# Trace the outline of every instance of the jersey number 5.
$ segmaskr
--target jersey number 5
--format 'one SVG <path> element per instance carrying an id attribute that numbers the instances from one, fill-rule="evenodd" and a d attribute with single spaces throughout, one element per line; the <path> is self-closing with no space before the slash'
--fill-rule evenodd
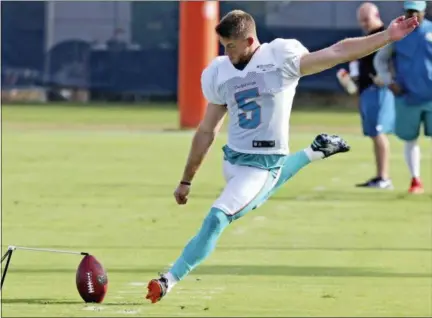
<path id="1" fill-rule="evenodd" d="M 240 111 L 238 116 L 239 118 L 239 126 L 244 129 L 254 129 L 258 127 L 261 123 L 261 107 L 254 101 L 250 99 L 256 99 L 259 95 L 258 88 L 253 88 L 242 91 L 235 93 L 235 99 L 238 105 Z"/>

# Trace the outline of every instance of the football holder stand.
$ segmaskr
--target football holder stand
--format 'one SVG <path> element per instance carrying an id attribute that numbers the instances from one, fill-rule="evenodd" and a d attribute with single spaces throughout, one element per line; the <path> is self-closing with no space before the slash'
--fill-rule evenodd
<path id="1" fill-rule="evenodd" d="M 6 259 L 6 263 L 4 269 L 4 271 L 2 267 L 1 283 L 0 290 L 2 290 L 3 286 L 9 266 L 14 251 L 19 249 L 20 250 L 34 251 L 41 252 L 46 252 L 57 253 L 70 254 L 86 256 L 90 255 L 89 253 L 85 252 L 66 251 L 62 250 L 57 250 L 41 248 L 19 247 L 21 246 L 9 246 L 7 252 L 2 256 L 1 261 L 2 265 Z"/>

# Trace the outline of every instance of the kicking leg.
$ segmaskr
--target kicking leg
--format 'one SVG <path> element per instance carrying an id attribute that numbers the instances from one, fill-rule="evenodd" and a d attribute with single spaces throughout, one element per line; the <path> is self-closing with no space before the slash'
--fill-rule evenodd
<path id="1" fill-rule="evenodd" d="M 283 166 L 280 170 L 280 176 L 272 190 L 268 194 L 268 198 L 272 195 L 284 184 L 305 166 L 314 161 L 324 159 L 339 153 L 349 152 L 350 146 L 343 139 L 338 136 L 334 135 L 320 134 L 315 138 L 310 147 L 295 153 L 286 157 Z"/>

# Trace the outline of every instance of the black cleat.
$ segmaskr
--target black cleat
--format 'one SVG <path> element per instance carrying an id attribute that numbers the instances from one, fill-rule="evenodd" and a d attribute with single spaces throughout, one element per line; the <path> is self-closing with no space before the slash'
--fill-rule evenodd
<path id="1" fill-rule="evenodd" d="M 314 138 L 316 139 L 312 142 L 311 147 L 313 151 L 320 151 L 324 154 L 324 158 L 329 157 L 338 153 L 348 152 L 350 150 L 350 146 L 340 137 L 335 135 L 321 134 Z"/>

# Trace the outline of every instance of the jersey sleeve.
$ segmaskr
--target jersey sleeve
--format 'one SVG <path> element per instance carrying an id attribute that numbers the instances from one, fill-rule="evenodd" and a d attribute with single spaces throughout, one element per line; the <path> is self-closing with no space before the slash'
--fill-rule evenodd
<path id="1" fill-rule="evenodd" d="M 217 92 L 216 85 L 216 81 L 217 69 L 213 62 L 202 72 L 201 79 L 201 85 L 203 94 L 209 103 L 220 105 L 224 105 L 225 104 L 218 94 Z"/>
<path id="2" fill-rule="evenodd" d="M 389 85 L 392 83 L 393 77 L 390 68 L 390 62 L 392 58 L 393 49 L 391 44 L 389 44 L 378 51 L 375 56 L 373 61 L 375 70 L 376 70 L 377 76 L 380 77 L 385 85 Z"/>
<path id="3" fill-rule="evenodd" d="M 300 68 L 300 61 L 302 56 L 309 53 L 308 49 L 301 44 L 298 40 L 292 39 L 276 39 L 272 42 L 273 46 L 273 52 L 275 57 L 278 62 L 282 67 L 285 73 L 290 77 L 296 78 L 301 77 Z"/>

